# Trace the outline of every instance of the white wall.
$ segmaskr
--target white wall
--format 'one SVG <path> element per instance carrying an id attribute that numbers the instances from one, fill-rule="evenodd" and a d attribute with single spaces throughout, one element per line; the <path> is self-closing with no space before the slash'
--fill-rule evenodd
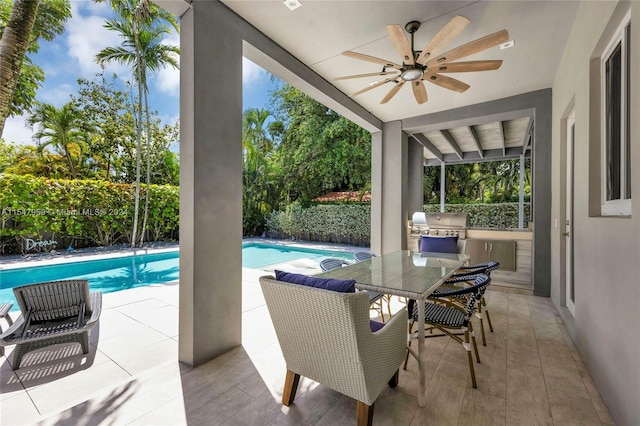
<path id="1" fill-rule="evenodd" d="M 569 327 L 577 348 L 617 424 L 626 425 L 640 424 L 640 301 L 640 166 L 640 104 L 640 37 L 640 2 L 589 2 L 582 3 L 553 84 L 552 187 L 552 268 L 551 296 Z M 592 119 L 590 106 L 598 88 L 590 84 L 590 62 L 600 47 L 597 42 L 610 30 L 609 24 L 632 8 L 632 108 L 631 148 L 632 180 L 633 213 L 630 218 L 600 217 L 590 214 L 589 203 L 597 202 L 593 182 L 599 182 L 598 154 L 591 149 L 589 144 L 599 143 L 599 127 Z M 564 221 L 565 173 L 566 151 L 563 134 L 566 128 L 562 123 L 573 106 L 576 114 L 574 227 L 573 232 L 575 255 L 575 322 L 564 305 L 564 239 L 561 235 Z M 557 219 L 558 227 L 553 226 Z"/>

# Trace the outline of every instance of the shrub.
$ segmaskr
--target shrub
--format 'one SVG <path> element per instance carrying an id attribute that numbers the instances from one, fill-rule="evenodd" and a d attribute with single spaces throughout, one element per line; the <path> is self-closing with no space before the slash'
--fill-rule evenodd
<path id="1" fill-rule="evenodd" d="M 343 243 L 362 246 L 370 246 L 370 205 L 357 203 L 321 204 L 305 208 L 299 202 L 288 206 L 284 211 L 274 212 L 267 218 L 267 236 L 275 238 L 293 238 L 303 240 Z M 501 203 L 499 204 L 445 204 L 445 210 L 451 212 L 468 212 L 468 226 L 476 228 L 518 228 L 518 203 Z M 440 205 L 424 205 L 424 210 L 430 212 L 440 211 Z M 530 205 L 525 203 L 525 225 L 530 217 Z"/>
<path id="2" fill-rule="evenodd" d="M 47 250 L 54 248 L 96 246 L 106 246 L 122 242 L 130 242 L 130 235 L 133 222 L 134 190 L 132 185 L 96 180 L 60 180 L 24 175 L 0 174 L 0 186 L 4 189 L 0 194 L 0 253 L 24 253 L 27 242 L 57 241 L 56 245 L 44 244 L 34 249 Z M 167 185 L 151 185 L 149 212 L 147 227 L 147 240 L 177 240 L 179 221 L 179 187 Z M 142 201 L 147 189 L 144 184 L 141 188 Z M 139 227 L 143 224 L 141 213 Z"/>
<path id="3" fill-rule="evenodd" d="M 344 243 L 354 245 L 369 246 L 370 220 L 370 204 L 332 204 L 317 205 L 304 208 L 298 202 L 288 206 L 284 211 L 272 213 L 267 219 L 267 235 L 276 238 L 293 238 L 303 240 Z"/>
<path id="4" fill-rule="evenodd" d="M 495 228 L 506 229 L 518 227 L 518 221 L 519 207 L 518 203 L 497 203 L 493 204 L 445 204 L 445 211 L 450 212 L 468 212 L 468 227 L 475 228 Z M 526 228 L 531 216 L 530 211 L 530 204 L 524 203 L 524 224 Z M 440 204 L 429 204 L 424 206 L 425 212 L 440 212 Z"/>

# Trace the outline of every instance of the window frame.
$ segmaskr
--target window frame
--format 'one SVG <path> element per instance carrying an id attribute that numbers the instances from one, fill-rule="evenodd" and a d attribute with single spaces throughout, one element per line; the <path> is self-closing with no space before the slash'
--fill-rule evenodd
<path id="1" fill-rule="evenodd" d="M 630 104 L 629 100 L 630 94 L 630 52 L 629 43 L 631 19 L 631 12 L 629 11 L 620 23 L 600 58 L 601 74 L 600 82 L 601 90 L 601 121 L 602 125 L 601 146 L 601 215 L 606 216 L 630 216 L 632 210 L 630 184 L 629 144 L 630 132 Z M 609 123 L 607 113 L 607 91 L 609 83 L 607 77 L 607 63 L 612 57 L 619 45 L 621 55 L 620 68 L 620 137 L 618 141 L 620 152 L 618 167 L 620 171 L 619 181 L 620 187 L 619 198 L 607 200 L 608 194 L 609 173 L 608 160 L 608 141 Z"/>

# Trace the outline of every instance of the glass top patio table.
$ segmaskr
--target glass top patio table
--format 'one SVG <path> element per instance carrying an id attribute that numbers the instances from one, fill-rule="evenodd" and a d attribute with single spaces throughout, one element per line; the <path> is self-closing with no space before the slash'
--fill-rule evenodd
<path id="1" fill-rule="evenodd" d="M 403 250 L 372 258 L 368 260 L 325 272 L 318 275 L 326 278 L 347 279 L 355 279 L 357 289 L 374 291 L 419 300 L 429 295 L 470 258 L 465 254 L 455 254 L 427 252 L 422 253 Z"/>
<path id="2" fill-rule="evenodd" d="M 326 278 L 347 279 L 355 279 L 357 289 L 379 292 L 417 300 L 418 318 L 418 353 L 408 346 L 408 351 L 417 359 L 419 374 L 418 385 L 418 405 L 422 407 L 426 406 L 426 374 L 423 354 L 425 350 L 424 340 L 425 314 L 425 299 L 461 266 L 469 259 L 469 255 L 425 252 L 421 253 L 404 250 L 386 254 L 358 263 L 328 271 L 318 275 Z"/>

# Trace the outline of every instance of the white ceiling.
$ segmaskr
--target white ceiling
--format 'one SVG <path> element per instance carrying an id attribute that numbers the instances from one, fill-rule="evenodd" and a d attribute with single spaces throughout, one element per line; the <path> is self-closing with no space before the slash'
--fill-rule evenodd
<path id="1" fill-rule="evenodd" d="M 339 76 L 380 71 L 382 66 L 343 56 L 341 52 L 350 50 L 402 63 L 386 32 L 386 24 L 399 24 L 403 26 L 409 21 L 418 20 L 423 24 L 415 36 L 415 49 L 420 50 L 453 16 L 462 15 L 471 21 L 464 31 L 444 49 L 449 50 L 465 43 L 503 29 L 507 29 L 516 46 L 503 51 L 497 46 L 461 60 L 503 59 L 504 63 L 499 70 L 482 72 L 449 74 L 471 86 L 465 93 L 457 93 L 425 82 L 430 101 L 418 106 L 408 84 L 388 104 L 380 105 L 380 100 L 392 88 L 392 82 L 354 97 L 355 101 L 381 120 L 387 122 L 480 103 L 550 87 L 580 3 L 572 1 L 348 1 L 302 0 L 303 6 L 291 12 L 280 0 L 221 0 L 230 8 L 347 95 L 381 78 L 379 77 L 334 81 Z"/>

